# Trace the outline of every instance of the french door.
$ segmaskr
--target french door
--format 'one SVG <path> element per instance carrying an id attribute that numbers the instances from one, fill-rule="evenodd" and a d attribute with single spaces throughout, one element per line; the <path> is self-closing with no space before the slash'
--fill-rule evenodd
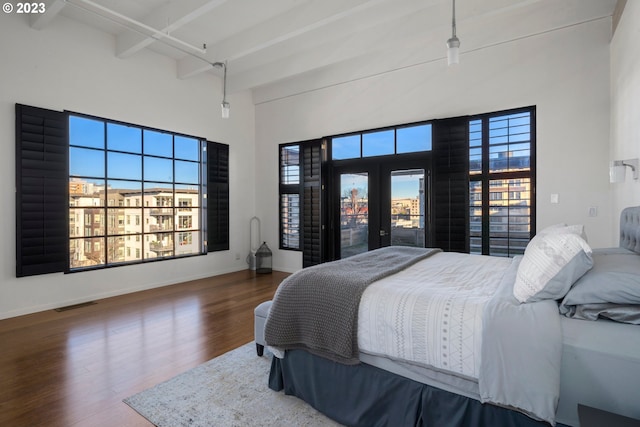
<path id="1" fill-rule="evenodd" d="M 343 258 L 385 246 L 394 245 L 424 247 L 429 244 L 429 170 L 427 158 L 388 161 L 369 159 L 335 167 L 333 171 L 333 211 L 334 221 L 333 234 L 335 258 Z"/>

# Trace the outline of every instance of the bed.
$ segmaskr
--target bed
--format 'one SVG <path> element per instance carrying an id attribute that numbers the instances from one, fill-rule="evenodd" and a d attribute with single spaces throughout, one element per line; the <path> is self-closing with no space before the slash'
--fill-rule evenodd
<path id="1" fill-rule="evenodd" d="M 268 386 L 302 399 L 341 424 L 355 426 L 420 425 L 451 426 L 498 425 L 510 426 L 578 425 L 577 404 L 581 404 L 640 419 L 640 215 L 640 207 L 626 208 L 621 214 L 620 247 L 594 250 L 587 245 L 582 227 L 560 224 L 541 231 L 530 243 L 524 255 L 511 259 L 406 248 L 389 248 L 299 271 L 283 282 L 276 293 L 265 327 L 265 341 L 277 357 L 273 358 Z"/>

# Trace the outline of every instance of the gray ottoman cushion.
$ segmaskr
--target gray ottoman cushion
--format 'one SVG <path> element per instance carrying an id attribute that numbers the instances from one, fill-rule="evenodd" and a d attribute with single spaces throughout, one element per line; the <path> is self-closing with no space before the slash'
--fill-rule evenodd
<path id="1" fill-rule="evenodd" d="M 264 329 L 266 321 L 272 302 L 271 300 L 262 303 L 257 306 L 254 310 L 254 338 L 258 355 L 262 356 L 265 344 L 264 335 Z"/>

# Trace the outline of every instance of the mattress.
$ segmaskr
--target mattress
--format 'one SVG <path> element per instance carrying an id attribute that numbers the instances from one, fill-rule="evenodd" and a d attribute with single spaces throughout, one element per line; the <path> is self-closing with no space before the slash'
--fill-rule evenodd
<path id="1" fill-rule="evenodd" d="M 563 333 L 563 351 L 561 372 L 560 397 L 557 413 L 557 421 L 569 425 L 579 426 L 577 410 L 578 403 L 640 420 L 640 352 L 640 326 L 615 322 L 603 319 L 595 321 L 573 319 L 562 317 L 561 322 Z"/>

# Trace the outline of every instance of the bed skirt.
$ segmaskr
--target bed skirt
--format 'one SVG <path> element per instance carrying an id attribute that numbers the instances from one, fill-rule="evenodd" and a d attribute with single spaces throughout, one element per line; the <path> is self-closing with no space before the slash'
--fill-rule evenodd
<path id="1" fill-rule="evenodd" d="M 483 404 L 479 401 L 405 378 L 367 364 L 346 365 L 330 361 L 301 350 L 288 350 L 282 360 L 273 356 L 268 386 L 275 391 L 284 390 L 284 394 L 296 396 L 330 418 L 343 425 L 357 427 L 407 426 L 470 427 L 481 426 L 544 427 L 550 424 L 535 420 L 519 412 L 488 404 Z"/>

